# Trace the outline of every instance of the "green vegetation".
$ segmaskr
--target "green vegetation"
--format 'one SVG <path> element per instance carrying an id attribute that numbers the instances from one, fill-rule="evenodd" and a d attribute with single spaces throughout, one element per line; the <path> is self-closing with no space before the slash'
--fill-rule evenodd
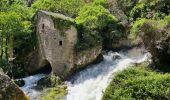
<path id="1" fill-rule="evenodd" d="M 135 21 L 131 29 L 130 39 L 131 38 L 133 39 L 137 37 L 137 33 L 139 33 L 141 28 L 148 20 L 146 19 L 140 19 L 136 21 Z"/>
<path id="2" fill-rule="evenodd" d="M 108 4 L 107 0 L 94 0 L 92 3 L 95 5 L 100 5 L 106 8 L 107 8 Z"/>
<path id="3" fill-rule="evenodd" d="M 83 25 L 82 26 L 89 30 L 101 30 L 105 27 L 110 23 L 113 23 L 117 21 L 117 20 L 114 16 L 110 14 L 109 10 L 105 9 L 103 6 L 99 5 L 91 5 L 83 7 L 81 11 L 80 10 L 79 15 L 76 19 L 76 23 L 79 25 Z"/>
<path id="4" fill-rule="evenodd" d="M 102 38 L 101 36 L 105 33 L 104 30 L 107 27 L 112 25 L 112 26 L 116 24 L 117 20 L 118 19 L 114 16 L 110 14 L 109 10 L 103 7 L 102 5 L 104 5 L 104 0 L 100 0 L 102 1 L 95 1 L 91 4 L 83 7 L 79 13 L 79 15 L 75 20 L 77 24 L 80 31 L 79 32 L 79 38 L 78 43 L 76 49 L 77 51 L 81 51 L 89 48 L 97 46 L 102 43 Z"/>
<path id="5" fill-rule="evenodd" d="M 31 7 L 28 6 L 28 2 L 25 0 L 1 0 L 0 3 L 0 66 L 4 71 L 6 73 L 10 76 L 15 78 L 24 76 L 28 73 L 25 73 L 24 66 L 23 58 L 35 49 L 37 41 L 35 31 L 35 27 L 34 16 L 38 10 L 46 10 L 63 14 L 70 17 L 74 18 L 76 19 L 65 19 L 71 21 L 61 21 L 60 18 L 54 18 L 54 22 L 56 23 L 60 23 L 60 26 L 55 26 L 57 27 L 64 30 L 66 28 L 68 28 L 68 26 L 73 25 L 77 27 L 79 35 L 78 42 L 75 49 L 78 51 L 82 51 L 102 44 L 102 34 L 104 34 L 104 30 L 106 30 L 108 26 L 112 27 L 113 25 L 114 27 L 117 22 L 117 18 L 110 14 L 110 13 L 108 9 L 107 10 L 108 5 L 107 0 L 36 0 L 31 6 Z M 51 15 L 54 17 L 56 16 Z"/>
<path id="6" fill-rule="evenodd" d="M 161 23 L 163 27 L 169 27 L 170 25 L 170 15 L 166 16 L 165 15 L 164 19 L 159 22 Z"/>
<path id="7" fill-rule="evenodd" d="M 135 99 L 146 100 L 166 100 L 170 99 L 170 74 L 165 74 L 159 73 L 147 68 L 142 66 L 140 66 L 133 68 L 133 67 L 123 71 L 124 72 L 117 73 L 117 74 L 114 78 L 110 84 L 107 88 L 105 93 L 103 97 L 103 100 L 137 100 Z"/>
<path id="8" fill-rule="evenodd" d="M 60 24 L 58 26 L 54 26 L 61 29 L 64 31 L 72 25 L 76 26 L 78 30 L 78 40 L 77 44 L 75 48 L 78 53 L 102 45 L 105 50 L 105 46 L 113 46 L 113 41 L 119 43 L 121 39 L 129 36 L 132 40 L 136 40 L 139 36 L 141 38 L 143 43 L 148 50 L 152 54 L 152 58 L 156 69 L 161 70 L 168 73 L 170 68 L 168 67 L 170 56 L 170 34 L 170 4 L 169 0 L 108 0 L 86 0 L 36 0 L 29 8 L 28 4 L 28 0 L 0 0 L 0 68 L 11 77 L 22 77 L 28 74 L 24 71 L 23 58 L 26 56 L 32 51 L 36 49 L 37 40 L 35 35 L 35 26 L 34 17 L 37 11 L 41 10 L 45 10 L 50 11 L 56 13 L 60 13 L 66 16 L 68 16 L 66 20 L 62 20 L 53 15 L 52 15 L 54 23 Z M 170 99 L 170 74 L 165 74 L 154 71 L 144 67 L 137 67 L 135 68 L 130 68 L 124 71 L 117 74 L 107 89 L 105 93 L 103 99 L 105 100 L 130 99 L 156 99 Z M 66 93 L 66 86 L 60 87 L 51 88 L 46 91 L 48 93 L 43 98 L 44 100 L 53 99 L 59 99 L 63 97 Z M 46 81 L 49 81 L 49 87 L 57 86 L 50 83 L 49 78 L 44 79 L 45 82 L 40 83 L 44 88 L 43 84 L 47 85 Z M 113 3 L 118 4 L 118 8 L 114 7 L 111 7 L 109 3 Z M 117 13 L 122 13 L 126 15 L 126 16 L 119 20 L 117 19 L 122 16 Z M 126 24 L 121 20 L 127 20 L 128 22 Z M 110 14 L 114 12 L 118 14 L 117 15 Z M 164 61 L 167 65 L 163 65 Z M 51 82 L 54 81 L 52 78 Z M 111 12 L 108 10 L 113 10 Z"/>
<path id="9" fill-rule="evenodd" d="M 118 0 L 118 4 L 120 5 L 122 9 L 126 14 L 129 18 L 129 20 L 133 21 L 139 18 L 155 19 L 161 19 L 168 15 L 170 12 L 170 4 L 169 0 Z"/>
<path id="10" fill-rule="evenodd" d="M 107 6 L 107 0 L 37 0 L 32 6 L 33 9 L 37 11 L 38 9 L 47 10 L 54 12 L 60 13 L 70 17 L 75 18 L 75 21 L 79 30 L 79 38 L 76 48 L 77 51 L 81 51 L 98 45 L 101 44 L 102 40 L 101 36 L 103 28 L 104 28 L 109 24 L 114 23 L 114 25 L 116 20 L 118 20 L 112 15 L 110 13 L 106 8 Z M 59 22 L 62 24 L 70 24 L 68 23 L 62 22 L 59 20 L 55 20 L 55 22 Z M 64 25 L 63 25 L 61 26 L 66 26 Z"/>
<path id="11" fill-rule="evenodd" d="M 21 67 L 21 63 L 16 63 L 19 61 L 15 61 L 11 63 L 9 62 L 11 62 L 13 58 L 19 59 L 19 56 L 23 56 L 26 53 L 30 51 L 33 47 L 35 43 L 35 40 L 32 40 L 36 37 L 32 38 L 33 34 L 33 25 L 31 21 L 31 19 L 33 15 L 33 10 L 27 7 L 25 3 L 25 1 L 21 0 L 10 1 L 6 0 L 1 0 L 0 3 L 0 5 L 3 5 L 0 8 L 0 49 L 0 65 L 8 75 L 13 76 L 13 73 L 15 78 L 15 75 L 12 70 L 14 69 L 17 70 L 24 69 L 22 68 Z M 28 42 L 29 40 L 29 44 Z M 22 70 L 21 72 L 23 72 Z M 15 63 L 17 64 L 14 64 Z"/>
<path id="12" fill-rule="evenodd" d="M 56 29 L 60 29 L 61 31 L 60 35 L 61 34 L 62 36 L 66 35 L 63 33 L 68 30 L 71 26 L 76 26 L 75 21 L 75 20 L 69 17 L 62 18 L 64 17 L 57 15 L 59 16 L 51 14 L 51 18 L 53 19 L 54 25 L 54 26 Z"/>
<path id="13" fill-rule="evenodd" d="M 143 19 L 139 19 L 135 21 L 131 29 L 130 38 L 135 39 L 136 39 L 138 35 L 140 32 L 145 32 L 143 31 L 147 32 L 147 33 L 156 31 L 160 28 L 162 28 L 158 26 L 160 25 L 156 25 L 155 27 L 155 24 L 159 24 L 154 20 L 153 20 L 142 18 Z"/>
<path id="14" fill-rule="evenodd" d="M 139 0 L 135 7 L 131 10 L 130 15 L 131 17 L 135 19 L 140 17 L 141 18 L 150 18 L 157 19 L 162 18 L 166 15 L 169 14 L 169 10 L 167 10 L 170 6 L 170 4 L 168 0 Z"/>
<path id="15" fill-rule="evenodd" d="M 49 10 L 53 12 L 61 13 L 65 15 L 67 15 L 71 17 L 75 17 L 74 18 L 78 15 L 78 13 L 83 6 L 85 5 L 85 1 L 83 0 L 38 0 L 31 6 L 35 9 L 38 10 L 40 9 L 45 10 Z"/>
<path id="16" fill-rule="evenodd" d="M 137 19 L 134 23 L 130 31 L 130 33 L 129 37 L 132 39 L 136 39 L 139 34 L 139 33 L 144 32 L 149 34 L 153 33 L 156 34 L 158 33 L 158 30 L 160 30 L 169 26 L 170 24 L 170 16 L 164 16 L 166 17 L 160 20 L 154 20 L 143 18 Z"/>
<path id="17" fill-rule="evenodd" d="M 61 87 L 56 87 L 47 89 L 45 92 L 45 94 L 42 98 L 42 100 L 59 100 L 63 98 L 67 93 L 67 87 L 65 86 L 59 86 Z"/>

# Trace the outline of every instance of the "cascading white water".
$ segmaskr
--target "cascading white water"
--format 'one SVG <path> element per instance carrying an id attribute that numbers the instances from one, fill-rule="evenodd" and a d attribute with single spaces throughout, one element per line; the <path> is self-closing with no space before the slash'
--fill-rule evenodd
<path id="1" fill-rule="evenodd" d="M 106 54 L 102 55 L 104 56 L 104 60 L 98 64 L 94 65 L 90 65 L 89 67 L 84 70 L 81 71 L 74 76 L 67 82 L 68 90 L 68 95 L 63 99 L 70 100 L 101 100 L 103 95 L 103 93 L 111 80 L 114 74 L 115 73 L 124 69 L 134 64 L 135 63 L 140 63 L 145 61 L 149 59 L 150 55 L 149 53 L 143 52 L 139 49 L 139 51 L 135 49 L 135 52 L 134 50 L 130 50 L 125 52 L 118 52 L 120 53 L 114 52 L 110 52 Z M 36 84 L 37 86 L 37 81 L 46 76 L 44 75 L 46 74 L 36 74 L 38 75 L 30 76 L 22 79 L 25 81 L 25 85 L 22 87 L 21 88 L 29 97 L 30 95 L 30 99 L 33 100 L 37 99 L 41 94 L 42 91 L 37 91 L 35 88 Z"/>
<path id="2" fill-rule="evenodd" d="M 20 88 L 23 90 L 25 94 L 29 96 L 31 100 L 35 100 L 33 99 L 37 98 L 38 95 L 39 97 L 41 93 L 42 92 L 35 89 L 35 88 L 37 85 L 38 80 L 39 80 L 44 77 L 45 77 L 45 74 L 38 74 L 36 75 L 35 75 L 24 78 L 22 79 L 25 81 L 25 85 L 22 87 Z"/>
<path id="3" fill-rule="evenodd" d="M 92 65 L 88 68 L 78 73 L 67 83 L 68 87 L 68 94 L 66 97 L 67 100 L 101 100 L 103 95 L 103 93 L 111 80 L 115 72 L 121 71 L 122 70 L 130 66 L 135 63 L 140 63 L 146 61 L 150 55 L 149 53 L 137 53 L 137 55 L 134 55 L 136 53 L 132 51 L 132 53 L 133 55 L 128 55 L 130 54 L 129 52 L 125 52 L 119 53 L 110 52 L 106 55 L 104 55 L 104 61 L 96 65 Z"/>

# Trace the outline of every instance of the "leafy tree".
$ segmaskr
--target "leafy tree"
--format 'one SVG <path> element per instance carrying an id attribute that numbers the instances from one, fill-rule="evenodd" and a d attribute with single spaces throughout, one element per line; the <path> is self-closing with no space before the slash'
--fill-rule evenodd
<path id="1" fill-rule="evenodd" d="M 79 25 L 81 25 L 86 28 L 90 30 L 101 30 L 105 27 L 110 23 L 113 23 L 117 21 L 116 17 L 110 14 L 110 12 L 102 6 L 100 5 L 90 5 L 83 7 L 79 13 L 79 15 L 76 19 L 76 23 Z"/>
<path id="2" fill-rule="evenodd" d="M 13 12 L 1 12 L 0 15 L 0 23 L 1 27 L 2 41 L 3 41 L 1 45 L 3 46 L 1 47 L 5 47 L 4 51 L 2 48 L 1 55 L 2 53 L 1 57 L 5 57 L 6 59 L 10 56 L 11 58 L 13 54 L 13 36 L 18 33 L 19 33 L 20 29 L 21 31 L 22 26 L 20 22 L 21 20 L 20 16 L 17 13 Z"/>
<path id="3" fill-rule="evenodd" d="M 117 21 L 116 17 L 110 14 L 110 12 L 105 8 L 101 5 L 97 3 L 98 4 L 94 3 L 85 6 L 80 10 L 79 15 L 75 20 L 75 21 L 80 29 L 78 41 L 79 44 L 76 46 L 78 50 L 79 51 L 96 46 L 100 44 L 101 44 L 102 40 L 101 36 L 105 28 L 112 24 L 115 24 Z"/>
<path id="4" fill-rule="evenodd" d="M 83 0 L 37 0 L 32 6 L 33 8 L 37 10 L 41 9 L 45 10 L 49 10 L 53 12 L 61 13 L 67 15 L 71 17 L 75 17 L 77 16 L 79 11 L 80 11 L 81 7 L 83 7 L 85 5 L 85 1 Z"/>
<path id="5" fill-rule="evenodd" d="M 21 54 L 25 54 L 26 52 L 26 51 L 30 50 L 30 49 L 33 44 L 34 38 L 31 37 L 33 31 L 32 26 L 33 26 L 31 21 L 34 13 L 32 9 L 26 6 L 26 4 L 25 0 L 15 0 L 10 3 L 9 4 L 8 0 L 2 0 L 1 2 L 0 0 L 0 5 L 2 4 L 4 6 L 0 6 L 0 10 L 1 8 L 0 15 L 0 67 L 4 69 L 5 73 L 7 71 L 9 76 L 9 72 L 11 75 L 12 69 L 17 70 L 16 72 L 15 70 L 15 74 L 21 73 L 23 68 L 20 67 L 12 68 L 14 65 L 10 65 L 9 60 L 13 60 L 10 58 L 15 58 L 17 59 L 21 57 Z M 17 64 L 14 66 L 18 66 L 18 64 Z M 17 62 L 19 61 L 14 61 Z M 22 52 L 23 51 L 25 52 Z M 21 70 L 18 70 L 19 69 Z"/>
<path id="6" fill-rule="evenodd" d="M 3 71 L 11 72 L 11 74 L 13 74 L 12 70 L 12 66 L 9 65 L 9 60 L 12 59 L 13 59 L 13 54 L 14 40 L 13 42 L 14 36 L 15 34 L 19 34 L 22 29 L 22 24 L 20 23 L 21 19 L 21 18 L 17 13 L 13 12 L 0 12 L 0 24 L 1 30 L 0 28 L 1 32 L 1 48 L 0 63 L 3 62 L 4 62 L 5 65 L 1 65 L 1 69 L 2 68 L 5 70 Z"/>

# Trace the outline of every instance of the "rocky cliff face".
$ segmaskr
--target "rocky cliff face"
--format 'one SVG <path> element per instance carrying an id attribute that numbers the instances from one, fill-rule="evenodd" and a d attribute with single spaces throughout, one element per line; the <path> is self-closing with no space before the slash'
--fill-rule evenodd
<path id="1" fill-rule="evenodd" d="M 84 67 L 93 62 L 95 63 L 95 61 L 98 62 L 97 60 L 101 61 L 102 59 L 102 54 L 101 56 L 102 48 L 101 46 L 97 46 L 99 47 L 94 47 L 78 53 L 76 53 L 75 57 L 76 55 L 74 62 L 75 66 L 79 69 Z M 97 58 L 99 59 L 96 59 Z"/>
<path id="2" fill-rule="evenodd" d="M 145 47 L 152 55 L 153 60 L 156 64 L 158 62 L 162 64 L 168 64 L 169 66 L 170 62 L 170 27 L 166 26 L 168 27 L 160 27 L 160 26 L 159 22 L 147 22 L 141 27 L 140 31 L 139 36 L 143 42 L 143 43 Z M 157 26 L 154 25 L 158 24 L 157 25 Z"/>
<path id="3" fill-rule="evenodd" d="M 23 91 L 21 90 L 20 89 L 9 77 L 4 74 L 0 72 L 0 100 L 29 100 L 29 98 L 25 95 Z"/>
<path id="4" fill-rule="evenodd" d="M 118 3 L 118 1 L 116 0 L 108 0 L 108 8 L 110 12 L 114 15 L 120 20 L 122 25 L 126 27 L 128 24 L 128 18 Z"/>
<path id="5" fill-rule="evenodd" d="M 163 64 L 170 64 L 170 28 L 166 30 L 160 30 L 156 32 L 158 33 L 154 34 L 149 33 L 151 34 L 149 35 L 145 35 L 143 38 L 146 48 L 149 50 L 153 57 L 153 61 L 155 62 L 159 62 Z"/>
<path id="6" fill-rule="evenodd" d="M 118 18 L 119 22 L 118 24 L 112 27 L 108 27 L 108 29 L 104 35 L 105 39 L 104 37 L 104 41 L 103 43 L 104 49 L 109 49 L 107 50 L 126 48 L 131 47 L 137 44 L 133 44 L 131 40 L 127 37 L 129 33 L 130 28 L 130 24 L 129 23 L 128 18 L 123 10 L 120 5 L 118 0 L 108 0 L 108 9 L 111 13 L 112 14 Z"/>

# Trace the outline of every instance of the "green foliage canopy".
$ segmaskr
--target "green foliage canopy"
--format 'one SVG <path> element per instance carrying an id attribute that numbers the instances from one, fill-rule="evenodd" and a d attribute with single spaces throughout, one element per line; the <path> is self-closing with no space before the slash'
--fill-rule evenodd
<path id="1" fill-rule="evenodd" d="M 79 15 L 76 19 L 76 23 L 83 26 L 84 27 L 91 30 L 101 30 L 105 27 L 110 23 L 113 23 L 117 21 L 116 17 L 110 14 L 110 12 L 102 6 L 100 5 L 89 5 L 91 6 L 87 6 L 83 7 L 79 13 Z"/>
<path id="2" fill-rule="evenodd" d="M 38 10 L 40 9 L 45 10 L 49 10 L 53 12 L 61 13 L 65 15 L 67 15 L 71 17 L 75 17 L 74 18 L 79 14 L 77 13 L 81 10 L 79 9 L 85 5 L 85 1 L 83 0 L 38 0 L 31 6 L 35 9 Z"/>

